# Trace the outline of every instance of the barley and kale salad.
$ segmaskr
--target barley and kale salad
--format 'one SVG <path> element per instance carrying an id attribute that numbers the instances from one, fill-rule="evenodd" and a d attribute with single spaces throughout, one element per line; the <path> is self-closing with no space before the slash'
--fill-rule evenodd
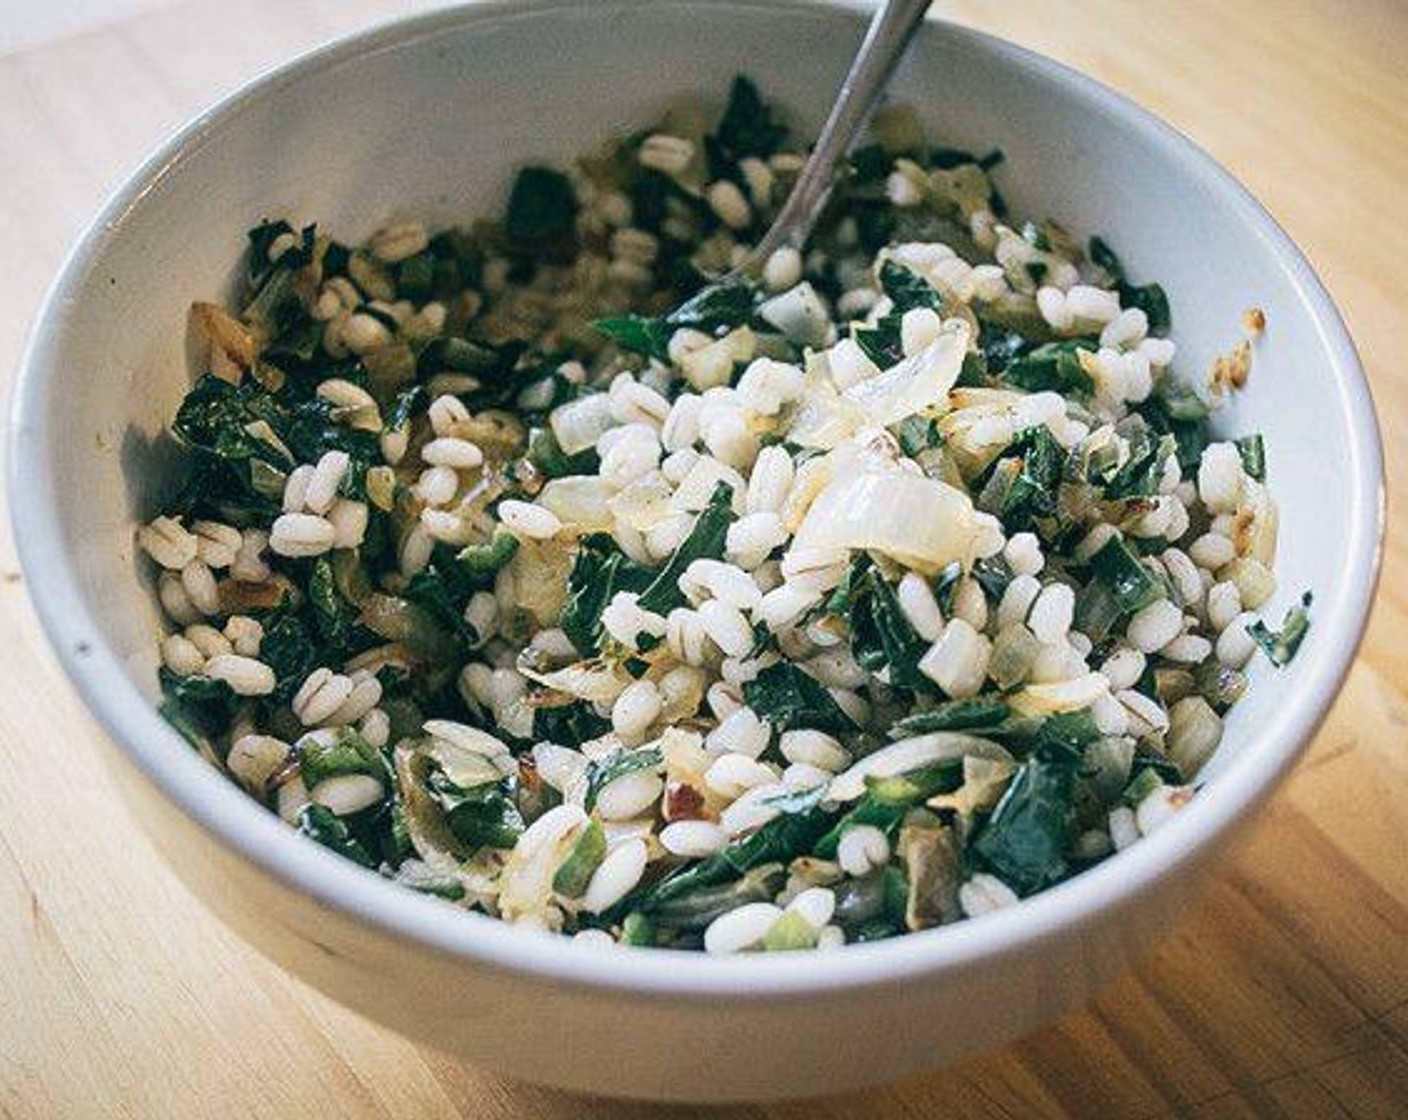
<path id="1" fill-rule="evenodd" d="M 1247 377 L 1260 314 L 1245 315 L 1246 337 L 1207 373 L 1179 376 L 1163 289 L 1135 283 L 1099 237 L 1083 248 L 1057 223 L 1012 218 L 990 176 L 1002 159 L 929 145 L 908 111 L 887 109 L 839 178 L 828 212 L 805 252 L 777 250 L 754 283 L 709 284 L 763 234 L 805 158 L 753 85 L 740 77 L 719 120 L 687 109 L 562 171 L 532 166 L 518 173 L 502 220 L 431 233 L 415 222 L 392 224 L 355 248 L 320 228 L 267 220 L 250 233 L 246 296 L 237 311 L 197 302 L 191 320 L 209 358 L 172 425 L 190 460 L 179 495 L 137 537 L 159 569 L 163 711 L 203 754 L 307 837 L 410 888 L 516 923 L 601 942 L 726 952 L 829 947 L 943 925 L 1013 904 L 1136 842 L 1187 804 L 1258 644 L 1277 665 L 1291 658 L 1307 628 L 1308 597 L 1274 630 L 1253 614 L 1271 597 L 1277 521 L 1260 437 L 1213 441 L 1208 417 Z"/>

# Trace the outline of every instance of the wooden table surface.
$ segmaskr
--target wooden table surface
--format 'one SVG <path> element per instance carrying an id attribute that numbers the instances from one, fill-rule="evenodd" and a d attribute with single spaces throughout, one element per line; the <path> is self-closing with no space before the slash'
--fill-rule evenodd
<path id="1" fill-rule="evenodd" d="M 1375 618 L 1343 695 L 1319 738 L 1246 847 L 1156 956 L 1080 1011 L 1006 1049 L 888 1089 L 803 1105 L 740 1109 L 740 1117 L 1408 1116 L 1408 594 L 1408 546 L 1403 493 L 1391 491 L 1388 550 Z M 580 1099 L 504 1082 L 406 1042 L 314 994 L 243 946 L 186 894 L 109 792 L 94 726 L 50 656 L 27 600 L 5 519 L 0 535 L 0 1009 L 0 1114 L 9 1117 L 647 1117 L 663 1110 Z M 1408 179 L 1408 6 L 1394 0 L 1263 0 L 1256 2 L 1093 0 L 940 0 L 945 13 L 1057 57 L 1126 92 L 1188 133 L 1250 186 L 1307 252 L 1338 299 L 1368 366 L 1383 425 L 1391 477 L 1404 478 L 1408 429 L 1408 320 L 1403 313 L 1408 247 L 1401 197 Z M 11 379 L 25 329 L 65 247 L 111 188 L 164 133 L 247 77 L 329 36 L 414 5 L 393 0 L 201 0 L 159 5 L 100 29 L 0 58 L 0 378 Z"/>

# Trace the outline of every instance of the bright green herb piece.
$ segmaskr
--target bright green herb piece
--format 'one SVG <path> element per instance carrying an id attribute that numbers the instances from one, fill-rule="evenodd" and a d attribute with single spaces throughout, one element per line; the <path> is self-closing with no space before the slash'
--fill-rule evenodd
<path id="1" fill-rule="evenodd" d="M 1308 590 L 1303 596 L 1300 604 L 1285 613 L 1280 630 L 1272 630 L 1260 619 L 1247 626 L 1247 631 L 1270 661 L 1277 667 L 1284 667 L 1293 660 L 1309 630 L 1310 624 L 1309 612 L 1312 602 L 1312 595 Z"/>
<path id="2" fill-rule="evenodd" d="M 567 898 L 580 898 L 585 892 L 592 876 L 607 855 L 607 839 L 604 829 L 598 821 L 593 818 L 576 842 L 567 857 L 555 873 L 552 885 L 555 892 Z"/>
<path id="3" fill-rule="evenodd" d="M 776 921 L 764 936 L 761 947 L 765 951 L 791 951 L 815 948 L 817 933 L 800 913 L 788 912 Z"/>

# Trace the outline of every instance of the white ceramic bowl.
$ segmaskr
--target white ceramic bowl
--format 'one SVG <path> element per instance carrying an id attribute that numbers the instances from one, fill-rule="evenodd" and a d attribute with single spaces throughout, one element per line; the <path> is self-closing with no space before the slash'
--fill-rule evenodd
<path id="1" fill-rule="evenodd" d="M 196 757 L 155 713 L 154 612 L 133 551 L 133 519 L 150 514 L 179 468 L 162 433 L 187 383 L 182 332 L 186 305 L 225 290 L 249 225 L 265 214 L 291 214 L 357 238 L 394 215 L 446 223 L 495 210 L 515 165 L 531 159 L 567 160 L 600 138 L 641 125 L 679 93 L 721 95 L 735 71 L 751 72 L 812 133 L 864 25 L 860 12 L 827 4 L 669 0 L 646 7 L 626 2 L 486 4 L 397 22 L 308 55 L 238 92 L 172 138 L 123 187 L 74 250 L 39 316 L 15 400 L 9 478 L 18 540 L 31 591 L 62 663 L 119 748 L 112 753 L 135 812 L 194 891 L 261 950 L 316 987 L 384 1024 L 507 1075 L 593 1092 L 698 1100 L 813 1094 L 889 1079 L 1019 1035 L 1084 999 L 1167 930 L 1310 738 L 1347 670 L 1370 604 L 1382 527 L 1381 458 L 1371 403 L 1354 351 L 1332 303 L 1297 250 L 1247 192 L 1178 134 L 1095 83 L 1008 44 L 939 23 L 927 27 L 895 80 L 895 96 L 919 107 L 935 136 L 958 146 L 1007 152 L 999 181 L 1018 214 L 1053 214 L 1081 234 L 1105 232 L 1138 278 L 1160 278 L 1171 296 L 1183 369 L 1197 372 L 1238 337 L 1240 312 L 1256 304 L 1269 316 L 1249 387 L 1223 421 L 1230 432 L 1263 430 L 1282 521 L 1277 610 L 1305 587 L 1316 592 L 1312 632 L 1290 670 L 1258 669 L 1197 802 L 1151 839 L 1018 907 L 952 927 L 826 954 L 710 957 L 653 950 L 607 952 L 513 929 L 402 890 L 296 836 Z"/>

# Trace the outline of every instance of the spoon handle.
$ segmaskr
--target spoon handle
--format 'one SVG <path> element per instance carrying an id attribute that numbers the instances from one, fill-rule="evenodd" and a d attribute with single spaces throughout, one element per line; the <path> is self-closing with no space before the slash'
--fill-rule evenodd
<path id="1" fill-rule="evenodd" d="M 814 148 L 775 221 L 735 274 L 766 261 L 774 250 L 784 246 L 801 247 L 821 213 L 831 189 L 835 167 L 846 154 L 871 113 L 929 7 L 931 0 L 886 0 L 874 13 L 865 37 L 849 69 Z"/>

